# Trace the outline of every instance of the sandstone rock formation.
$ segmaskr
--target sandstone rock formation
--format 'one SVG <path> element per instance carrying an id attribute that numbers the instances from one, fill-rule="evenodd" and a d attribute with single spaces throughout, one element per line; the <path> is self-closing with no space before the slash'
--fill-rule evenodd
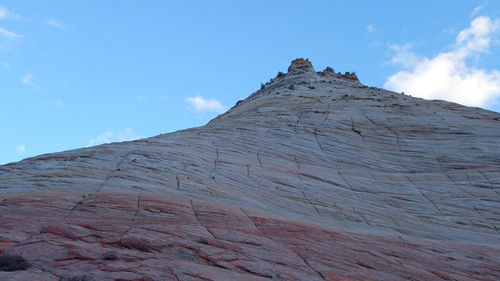
<path id="1" fill-rule="evenodd" d="M 31 265 L 26 270 L 0 271 L 1 280 L 500 280 L 500 114 L 441 101 L 429 101 L 363 85 L 355 78 L 336 74 L 330 71 L 315 72 L 309 60 L 293 61 L 286 75 L 279 75 L 261 89 L 204 126 L 135 141 L 109 144 L 35 157 L 0 167 L 0 257 L 21 257 Z"/>

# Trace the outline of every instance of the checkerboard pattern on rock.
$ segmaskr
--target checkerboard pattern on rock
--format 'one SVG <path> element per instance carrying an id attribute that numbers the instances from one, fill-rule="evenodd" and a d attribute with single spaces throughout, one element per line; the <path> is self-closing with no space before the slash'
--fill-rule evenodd
<path id="1" fill-rule="evenodd" d="M 356 78 L 327 71 L 316 72 L 308 60 L 294 60 L 286 75 L 279 75 L 250 96 L 204 126 L 129 142 L 115 143 L 34 157 L 0 167 L 0 254 L 22 256 L 30 265 L 26 270 L 0 271 L 1 280 L 118 280 L 499 280 L 500 257 L 500 114 L 442 101 L 430 101 L 363 85 Z"/>

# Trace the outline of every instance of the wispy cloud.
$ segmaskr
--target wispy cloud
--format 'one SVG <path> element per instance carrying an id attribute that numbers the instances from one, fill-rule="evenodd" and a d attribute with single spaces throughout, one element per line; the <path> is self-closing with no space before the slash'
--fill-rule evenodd
<path id="1" fill-rule="evenodd" d="M 9 12 L 6 8 L 2 7 L 0 7 L 0 19 L 5 19 L 9 13 Z"/>
<path id="2" fill-rule="evenodd" d="M 128 141 L 138 139 L 141 137 L 131 128 L 127 128 L 124 130 L 109 130 L 101 134 L 94 139 L 90 139 L 88 146 L 92 146 L 106 143 L 115 142 Z"/>
<path id="3" fill-rule="evenodd" d="M 19 145 L 17 148 L 17 152 L 20 154 L 24 154 L 26 153 L 26 149 L 24 145 Z"/>
<path id="4" fill-rule="evenodd" d="M 483 16 L 475 18 L 471 23 L 470 27 L 461 31 L 457 36 L 451 51 L 440 53 L 433 57 L 421 57 L 410 51 L 408 47 L 392 48 L 396 53 L 391 61 L 407 69 L 398 72 L 388 78 L 384 86 L 395 91 L 403 91 L 419 97 L 430 99 L 441 99 L 455 102 L 471 106 L 486 106 L 500 97 L 500 71 L 480 69 L 470 65 L 470 58 L 477 59 L 483 54 L 488 53 L 492 42 L 497 42 L 500 31 L 500 19 L 493 19 Z"/>
<path id="5" fill-rule="evenodd" d="M 6 62 L 3 62 L 2 64 L 3 68 L 7 70 L 10 69 L 10 64 Z"/>
<path id="6" fill-rule="evenodd" d="M 375 31 L 376 31 L 375 27 L 371 24 L 367 26 L 366 29 L 367 32 L 371 33 Z"/>
<path id="7" fill-rule="evenodd" d="M 485 4 L 478 6 L 474 8 L 473 12 L 471 13 L 471 17 L 474 17 L 475 16 L 484 8 Z"/>
<path id="8" fill-rule="evenodd" d="M 19 19 L 20 17 L 20 16 L 14 13 L 13 13 L 4 7 L 1 7 L 0 5 L 0 19 Z"/>
<path id="9" fill-rule="evenodd" d="M 443 33 L 447 33 L 451 35 L 457 34 L 456 33 L 456 32 L 454 28 L 446 28 L 448 29 L 443 29 L 442 31 Z"/>
<path id="10" fill-rule="evenodd" d="M 66 28 L 67 26 L 66 24 L 56 20 L 54 18 L 50 18 L 44 22 L 44 25 L 47 25 L 52 27 L 61 28 Z"/>
<path id="11" fill-rule="evenodd" d="M 389 48 L 394 54 L 391 59 L 390 63 L 394 65 L 400 65 L 404 67 L 404 68 L 408 68 L 414 66 L 418 63 L 420 59 L 417 54 L 413 53 L 410 49 L 416 44 L 412 43 L 407 43 L 403 45 L 394 44 L 389 46 Z"/>
<path id="12" fill-rule="evenodd" d="M 20 38 L 23 36 L 19 34 L 18 34 L 0 27 L 0 35 L 6 38 L 11 39 Z"/>
<path id="13" fill-rule="evenodd" d="M 201 113 L 209 112 L 222 113 L 228 109 L 217 100 L 215 99 L 205 99 L 198 95 L 194 97 L 189 97 L 185 99 L 186 104 L 187 103 L 191 106 L 197 111 Z"/>
<path id="14" fill-rule="evenodd" d="M 63 107 L 64 105 L 65 104 L 61 101 L 57 100 L 52 100 L 51 103 L 56 109 L 59 109 Z"/>
<path id="15" fill-rule="evenodd" d="M 24 76 L 21 77 L 21 82 L 26 85 L 28 85 L 34 88 L 35 89 L 40 89 L 39 85 L 38 85 L 33 81 L 35 77 L 31 73 L 27 72 Z"/>

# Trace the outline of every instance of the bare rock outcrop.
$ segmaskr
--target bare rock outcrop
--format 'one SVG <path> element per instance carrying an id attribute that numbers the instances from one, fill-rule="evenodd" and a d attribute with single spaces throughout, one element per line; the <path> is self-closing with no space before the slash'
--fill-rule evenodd
<path id="1" fill-rule="evenodd" d="M 291 62 L 291 64 L 288 69 L 288 73 L 291 73 L 296 72 L 300 73 L 304 71 L 310 71 L 314 72 L 314 69 L 311 63 L 308 59 L 298 58 Z"/>
<path id="2" fill-rule="evenodd" d="M 362 85 L 356 76 L 340 75 L 331 71 L 316 72 L 308 60 L 298 59 L 293 61 L 287 73 L 279 75 L 250 96 L 204 126 L 134 141 L 109 144 L 35 157 L 0 167 L 0 256 L 21 258 L 3 258 L 6 263 L 22 262 L 23 266 L 11 271 L 0 271 L 0 280 L 499 280 L 500 250 L 500 114 L 441 101 L 429 101 Z"/>

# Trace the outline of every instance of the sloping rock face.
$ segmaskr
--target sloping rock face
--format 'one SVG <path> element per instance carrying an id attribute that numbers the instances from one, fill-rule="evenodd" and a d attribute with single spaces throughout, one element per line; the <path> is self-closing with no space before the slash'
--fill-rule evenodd
<path id="1" fill-rule="evenodd" d="M 0 167 L 0 257 L 23 257 L 30 265 L 26 270 L 0 271 L 0 280 L 500 280 L 500 144 L 500 114 L 441 101 L 429 101 L 362 85 L 357 79 L 315 71 L 308 59 L 293 61 L 286 75 L 279 75 L 260 90 L 204 126 L 131 142 L 116 143 L 35 157 Z"/>

